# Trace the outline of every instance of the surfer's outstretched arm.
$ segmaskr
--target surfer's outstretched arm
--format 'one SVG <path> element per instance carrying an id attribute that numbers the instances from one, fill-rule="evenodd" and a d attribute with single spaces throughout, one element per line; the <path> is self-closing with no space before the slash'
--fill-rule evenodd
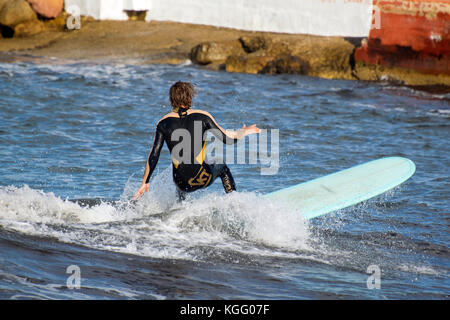
<path id="1" fill-rule="evenodd" d="M 164 137 L 158 123 L 155 133 L 153 145 L 148 157 L 147 161 L 144 175 L 141 186 L 135 195 L 134 194 L 133 200 L 136 200 L 146 192 L 148 191 L 149 187 L 149 180 L 158 162 L 161 150 L 164 143 Z"/>
<path id="2" fill-rule="evenodd" d="M 256 127 L 256 123 L 248 127 L 244 125 L 241 129 L 235 130 L 226 130 L 222 128 L 212 116 L 212 115 L 207 112 L 203 113 L 209 117 L 207 123 L 208 129 L 212 129 L 212 133 L 217 137 L 224 143 L 231 144 L 244 137 L 247 135 L 255 133 L 260 133 L 260 129 Z"/>

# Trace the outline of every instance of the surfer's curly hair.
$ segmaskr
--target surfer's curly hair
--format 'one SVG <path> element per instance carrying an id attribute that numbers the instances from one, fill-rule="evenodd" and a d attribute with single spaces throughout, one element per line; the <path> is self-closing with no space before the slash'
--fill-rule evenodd
<path id="1" fill-rule="evenodd" d="M 188 109 L 192 106 L 192 99 L 196 96 L 196 92 L 194 87 L 191 83 L 179 81 L 171 86 L 170 91 L 170 101 L 174 112 L 178 112 L 181 107 L 183 106 Z"/>

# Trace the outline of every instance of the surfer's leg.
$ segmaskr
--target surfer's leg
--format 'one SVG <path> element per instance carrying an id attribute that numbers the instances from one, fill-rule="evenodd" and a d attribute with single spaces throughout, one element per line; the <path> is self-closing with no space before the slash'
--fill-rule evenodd
<path id="1" fill-rule="evenodd" d="M 222 172 L 220 175 L 224 189 L 226 193 L 229 193 L 233 191 L 236 191 L 236 188 L 234 180 L 232 175 L 228 167 L 225 164 Z"/>
<path id="2" fill-rule="evenodd" d="M 232 175 L 227 165 L 225 164 L 219 164 L 216 163 L 208 165 L 208 169 L 211 174 L 212 174 L 212 178 L 209 184 L 209 185 L 213 183 L 217 177 L 220 177 L 222 181 L 223 186 L 226 193 L 229 193 L 236 190 L 236 188 L 234 180 Z"/>

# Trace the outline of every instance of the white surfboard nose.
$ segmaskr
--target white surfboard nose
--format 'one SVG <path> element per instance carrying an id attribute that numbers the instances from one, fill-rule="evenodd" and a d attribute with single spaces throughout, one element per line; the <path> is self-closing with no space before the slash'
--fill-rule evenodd
<path id="1" fill-rule="evenodd" d="M 298 209 L 305 219 L 310 219 L 341 209 L 351 206 L 381 194 L 399 185 L 410 178 L 414 173 L 416 169 L 414 162 L 409 159 L 401 157 L 386 157 L 359 165 L 287 188 L 267 194 L 265 197 L 288 204 Z"/>

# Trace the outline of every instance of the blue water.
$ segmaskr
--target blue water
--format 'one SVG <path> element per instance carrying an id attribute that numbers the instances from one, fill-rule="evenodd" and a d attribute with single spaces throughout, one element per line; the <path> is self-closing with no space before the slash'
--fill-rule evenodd
<path id="1" fill-rule="evenodd" d="M 56 60 L 38 63 L 28 62 L 0 63 L 0 298 L 7 299 L 361 299 L 449 299 L 449 233 L 449 95 L 425 92 L 392 84 L 320 79 L 294 75 L 265 76 L 208 71 L 192 66 L 141 65 L 137 63 L 76 64 Z M 280 130 L 279 169 L 276 175 L 260 175 L 261 164 L 229 164 L 239 191 L 225 196 L 219 181 L 207 190 L 196 193 L 183 204 L 176 204 L 168 150 L 164 147 L 148 193 L 134 205 L 128 201 L 140 185 L 147 155 L 151 147 L 156 122 L 170 110 L 167 90 L 177 80 L 190 81 L 197 86 L 198 94 L 193 107 L 210 111 L 224 128 L 236 128 L 255 123 L 261 128 Z M 402 156 L 413 160 L 418 168 L 415 175 L 401 186 L 381 196 L 356 206 L 307 222 L 295 211 L 261 198 L 260 194 L 273 191 L 384 156 Z M 380 289 L 367 289 L 368 269 L 372 264 L 380 269 Z M 80 288 L 70 289 L 67 268 L 73 264 L 80 269 Z"/>

